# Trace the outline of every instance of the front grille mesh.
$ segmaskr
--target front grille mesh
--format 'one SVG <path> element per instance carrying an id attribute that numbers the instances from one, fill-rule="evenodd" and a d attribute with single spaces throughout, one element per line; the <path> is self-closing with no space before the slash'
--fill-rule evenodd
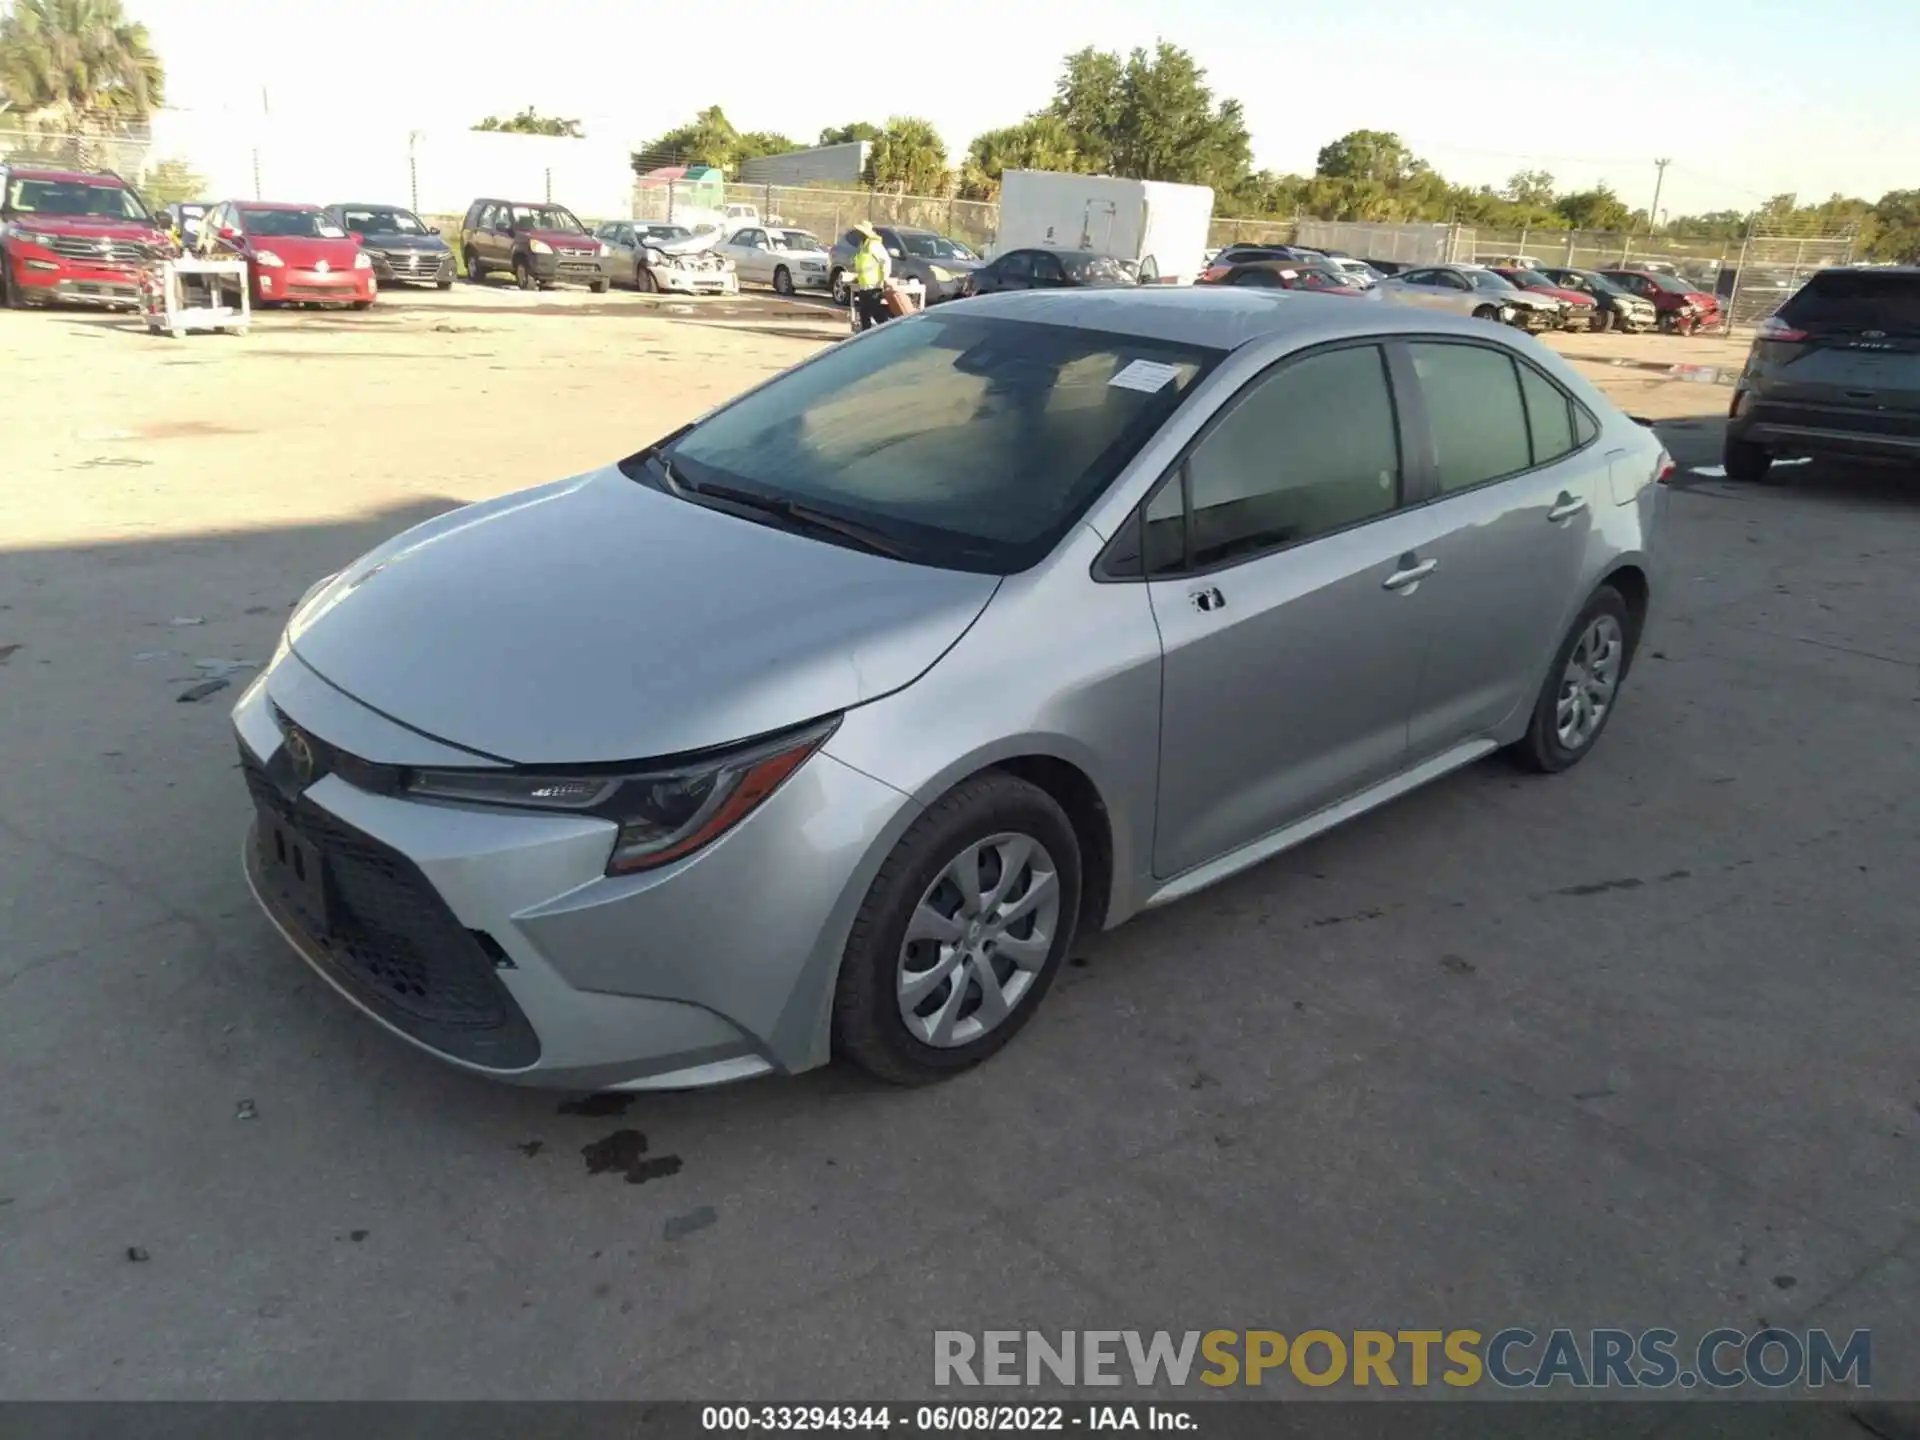
<path id="1" fill-rule="evenodd" d="M 48 239 L 47 248 L 65 258 L 120 265 L 138 264 L 148 258 L 151 252 L 148 246 L 140 242 L 125 240 L 102 241 L 78 236 L 53 236 Z"/>
<path id="2" fill-rule="evenodd" d="M 403 855 L 303 799 L 290 799 L 262 764 L 242 747 L 242 768 L 256 804 L 276 816 L 325 859 L 332 935 L 304 937 L 331 962 L 331 972 L 365 1005 L 420 1042 L 459 1059 L 496 1068 L 520 1068 L 538 1059 L 539 1045 L 531 1027 L 474 935 L 462 927 L 420 870 Z M 287 924 L 293 917 L 281 906 L 280 919 Z"/>

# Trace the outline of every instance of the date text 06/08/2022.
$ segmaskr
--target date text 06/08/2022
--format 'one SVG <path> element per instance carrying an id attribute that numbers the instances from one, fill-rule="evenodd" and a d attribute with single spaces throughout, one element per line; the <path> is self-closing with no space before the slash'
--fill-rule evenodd
<path id="1" fill-rule="evenodd" d="M 1198 1427 L 1193 1415 L 1180 1408 L 1130 1404 L 1040 1405 L 935 1404 L 931 1405 L 815 1405 L 705 1406 L 700 1413 L 703 1432 L 751 1432 L 783 1433 L 837 1430 L 890 1430 L 897 1427 L 910 1433 L 976 1432 L 994 1434 L 1029 1431 L 1110 1430 L 1192 1431 Z"/>

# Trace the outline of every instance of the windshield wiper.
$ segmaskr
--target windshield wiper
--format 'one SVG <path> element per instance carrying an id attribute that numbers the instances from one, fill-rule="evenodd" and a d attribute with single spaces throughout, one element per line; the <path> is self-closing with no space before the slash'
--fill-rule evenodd
<path id="1" fill-rule="evenodd" d="M 797 529 L 835 536 L 871 553 L 898 559 L 906 559 L 906 554 L 896 542 L 874 528 L 838 517 L 784 497 L 767 496 L 713 482 L 698 483 L 673 480 L 677 493 L 691 494 L 774 517 Z M 666 461 L 661 456 L 659 463 L 665 468 Z"/>

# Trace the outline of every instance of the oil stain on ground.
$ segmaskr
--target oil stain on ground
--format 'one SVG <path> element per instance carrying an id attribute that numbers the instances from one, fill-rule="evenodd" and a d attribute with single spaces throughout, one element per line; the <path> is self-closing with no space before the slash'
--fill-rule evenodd
<path id="1" fill-rule="evenodd" d="M 629 1184 L 637 1184 L 679 1173 L 683 1161 L 676 1155 L 647 1158 L 648 1142 L 643 1132 L 623 1128 L 600 1140 L 583 1146 L 581 1151 L 589 1174 L 621 1173 Z"/>
<path id="2" fill-rule="evenodd" d="M 634 1097 L 629 1094 L 602 1092 L 563 1102 L 558 1106 L 558 1113 L 593 1118 L 606 1118 L 624 1115 L 632 1105 Z"/>

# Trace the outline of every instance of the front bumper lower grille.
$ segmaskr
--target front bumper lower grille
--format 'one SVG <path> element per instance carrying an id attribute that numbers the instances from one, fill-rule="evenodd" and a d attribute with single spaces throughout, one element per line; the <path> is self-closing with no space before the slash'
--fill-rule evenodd
<path id="1" fill-rule="evenodd" d="M 541 1051 L 536 1033 L 496 971 L 496 961 L 510 964 L 492 938 L 464 928 L 417 866 L 404 855 L 298 796 L 242 745 L 242 769 L 260 815 L 249 861 L 278 923 L 299 935 L 308 956 L 371 1012 L 425 1046 L 457 1060 L 494 1069 L 521 1069 L 536 1063 Z M 318 933 L 309 914 L 274 891 L 272 858 L 260 853 L 275 822 L 287 828 L 321 859 L 326 915 L 326 933 Z"/>

